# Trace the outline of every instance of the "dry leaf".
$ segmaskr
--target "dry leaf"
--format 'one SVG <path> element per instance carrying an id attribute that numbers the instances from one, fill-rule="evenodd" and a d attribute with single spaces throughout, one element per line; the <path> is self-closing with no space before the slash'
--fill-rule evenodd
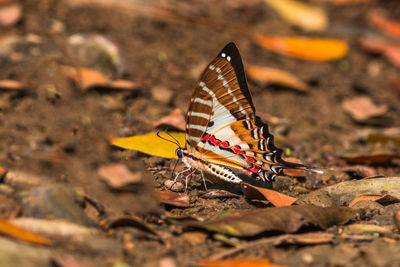
<path id="1" fill-rule="evenodd" d="M 337 39 L 308 38 L 306 37 L 284 37 L 270 36 L 259 34 L 255 34 L 253 38 L 256 43 L 262 47 L 278 53 L 297 58 L 308 60 L 322 61 L 335 60 L 344 57 L 348 51 L 348 47 L 347 43 L 341 40 Z"/>
<path id="2" fill-rule="evenodd" d="M 0 89 L 3 90 L 15 90 L 20 91 L 26 89 L 26 86 L 20 82 L 12 80 L 0 80 Z"/>
<path id="3" fill-rule="evenodd" d="M 297 27 L 299 27 L 307 31 L 321 31 L 325 30 L 328 26 L 328 18 L 324 10 L 318 7 L 314 6 L 295 0 L 264 0 L 265 2 L 278 12 L 280 16 L 288 22 Z"/>
<path id="4" fill-rule="evenodd" d="M 22 15 L 22 5 L 19 3 L 11 3 L 11 4 L 0 6 L 0 25 L 3 26 L 11 26 L 16 24 L 20 19 Z"/>
<path id="5" fill-rule="evenodd" d="M 367 152 L 361 153 L 352 153 L 344 154 L 337 156 L 341 159 L 345 160 L 347 163 L 352 164 L 383 164 L 391 162 L 393 159 L 397 159 L 400 158 L 400 154 L 399 153 L 391 152 Z"/>
<path id="6" fill-rule="evenodd" d="M 350 98 L 343 100 L 342 105 L 343 109 L 350 114 L 352 118 L 358 122 L 365 122 L 371 118 L 384 115 L 387 111 L 387 106 L 383 105 L 378 106 L 374 104 L 370 98 L 366 96 L 361 96 L 363 97 L 358 97 Z"/>
<path id="7" fill-rule="evenodd" d="M 335 200 L 337 205 L 347 205 L 355 198 L 360 195 L 381 195 L 383 191 L 384 193 L 400 199 L 400 177 L 387 177 L 383 178 L 365 179 L 347 181 L 336 184 L 322 188 L 318 190 L 312 192 L 309 194 L 314 194 L 320 192 L 326 192 L 329 196 Z"/>
<path id="8" fill-rule="evenodd" d="M 51 245 L 51 241 L 45 238 L 28 231 L 17 226 L 7 221 L 0 218 L 0 233 L 6 235 L 13 237 L 22 241 L 38 244 L 45 245 Z"/>
<path id="9" fill-rule="evenodd" d="M 189 196 L 185 193 L 177 193 L 170 191 L 160 191 L 159 193 L 161 203 L 170 205 L 178 207 L 185 207 L 183 208 L 189 207 L 190 202 L 189 201 Z"/>
<path id="10" fill-rule="evenodd" d="M 379 12 L 371 12 L 368 16 L 368 22 L 372 25 L 381 30 L 387 34 L 391 35 L 394 37 L 400 38 L 400 21 L 396 21 L 390 20 L 385 17 Z"/>
<path id="11" fill-rule="evenodd" d="M 73 80 L 77 87 L 78 87 L 83 90 L 87 90 L 90 88 L 97 86 L 105 86 L 110 83 L 110 80 L 104 75 L 100 72 L 96 70 L 87 68 L 77 68 L 75 69 L 71 69 L 68 74 L 68 77 L 72 80 Z"/>
<path id="12" fill-rule="evenodd" d="M 98 171 L 99 176 L 101 176 L 102 180 L 107 183 L 107 185 L 113 189 L 122 190 L 131 190 L 132 186 L 142 181 L 142 172 L 132 173 L 125 165 L 121 164 L 110 164 L 105 166 L 101 166 Z"/>
<path id="13" fill-rule="evenodd" d="M 254 186 L 247 183 L 242 183 L 241 185 L 242 191 L 246 198 L 252 199 L 263 200 L 267 200 L 271 202 L 274 206 L 278 207 L 291 206 L 295 201 L 296 203 L 297 199 L 283 194 L 276 191 L 264 188 Z"/>
<path id="14" fill-rule="evenodd" d="M 237 211 L 225 216 L 200 223 L 194 223 L 189 225 L 202 228 L 212 231 L 235 236 L 251 236 L 259 234 L 266 231 L 270 231 L 295 232 L 304 225 L 314 224 L 324 229 L 326 229 L 332 226 L 345 223 L 358 213 L 350 208 L 342 207 L 330 207 L 324 208 L 311 205 L 296 205 L 287 207 L 278 207 L 258 209 Z"/>
<path id="15" fill-rule="evenodd" d="M 178 147 L 179 146 L 172 143 L 162 139 L 158 137 L 156 132 L 152 132 L 145 135 L 136 136 L 121 138 L 119 138 L 112 140 L 112 145 L 127 149 L 136 150 L 150 155 L 163 157 L 166 158 L 177 158 L 175 152 Z M 179 143 L 180 148 L 185 146 L 185 133 L 181 133 L 173 132 L 170 133 L 160 132 L 160 136 L 174 142 L 174 137 Z"/>
<path id="16" fill-rule="evenodd" d="M 271 264 L 268 259 L 224 259 L 220 260 L 206 259 L 202 259 L 197 262 L 196 266 L 201 267 L 284 267 L 283 265 L 279 265 Z"/>
<path id="17" fill-rule="evenodd" d="M 365 50 L 371 52 L 383 54 L 390 62 L 397 67 L 400 67 L 400 42 L 394 42 L 389 40 L 381 39 L 364 38 L 360 38 L 359 41 L 360 46 Z"/>
<path id="18" fill-rule="evenodd" d="M 399 200 L 399 198 L 390 195 L 384 194 L 386 195 L 362 195 L 358 196 L 351 201 L 349 205 L 349 207 L 353 207 L 356 203 L 360 201 L 367 200 L 375 201 L 379 203 L 396 202 L 400 201 Z"/>
<path id="19" fill-rule="evenodd" d="M 164 124 L 172 126 L 177 129 L 182 130 L 184 131 L 185 129 L 186 123 L 185 118 L 180 109 L 175 109 L 168 115 L 164 117 L 153 123 L 153 127 L 157 127 Z"/>
<path id="20" fill-rule="evenodd" d="M 287 87 L 295 89 L 301 92 L 304 92 L 308 90 L 308 85 L 295 76 L 285 71 L 273 68 L 251 65 L 247 67 L 247 73 L 250 78 L 258 82 L 268 84 L 276 84 Z"/>

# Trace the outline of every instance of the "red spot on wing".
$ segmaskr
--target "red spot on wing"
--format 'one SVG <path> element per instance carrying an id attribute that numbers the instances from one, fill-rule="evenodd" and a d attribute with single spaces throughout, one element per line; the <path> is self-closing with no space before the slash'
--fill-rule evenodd
<path id="1" fill-rule="evenodd" d="M 259 171 L 260 167 L 256 165 L 253 165 L 253 167 L 249 169 L 247 169 L 249 172 L 256 173 Z"/>
<path id="2" fill-rule="evenodd" d="M 223 141 L 225 142 L 220 143 L 220 146 L 224 148 L 227 148 L 229 146 L 227 141 Z"/>
<path id="3" fill-rule="evenodd" d="M 204 141 L 205 142 L 209 140 L 210 136 L 211 135 L 208 135 L 204 136 L 201 140 L 202 143 Z"/>

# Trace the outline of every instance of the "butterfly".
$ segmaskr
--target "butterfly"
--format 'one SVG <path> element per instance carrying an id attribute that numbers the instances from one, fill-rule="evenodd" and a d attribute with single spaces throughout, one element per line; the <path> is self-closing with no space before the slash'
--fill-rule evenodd
<path id="1" fill-rule="evenodd" d="M 255 108 L 247 84 L 241 57 L 235 44 L 231 42 L 224 47 L 213 61 L 208 65 L 199 78 L 191 98 L 186 118 L 186 144 L 184 148 L 178 148 L 175 153 L 187 167 L 176 176 L 175 180 L 183 173 L 189 170 L 199 170 L 204 180 L 203 171 L 226 181 L 239 184 L 243 181 L 238 172 L 270 183 L 276 175 L 282 175 L 284 169 L 303 169 L 314 172 L 323 173 L 311 166 L 286 161 L 282 159 L 282 150 L 274 146 L 274 137 L 269 131 L 267 124 L 262 122 L 260 118 L 255 115 Z"/>

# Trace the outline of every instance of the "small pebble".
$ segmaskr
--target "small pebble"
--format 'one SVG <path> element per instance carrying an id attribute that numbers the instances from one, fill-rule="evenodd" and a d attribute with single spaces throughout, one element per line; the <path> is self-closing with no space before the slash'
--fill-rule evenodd
<path id="1" fill-rule="evenodd" d="M 183 191 L 184 187 L 184 185 L 180 182 L 175 182 L 172 180 L 166 180 L 164 183 L 165 186 L 169 189 L 176 192 L 180 192 Z"/>

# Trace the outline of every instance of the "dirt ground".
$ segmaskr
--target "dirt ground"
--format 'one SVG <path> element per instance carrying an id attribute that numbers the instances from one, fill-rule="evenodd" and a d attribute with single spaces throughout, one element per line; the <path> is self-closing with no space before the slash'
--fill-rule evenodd
<path id="1" fill-rule="evenodd" d="M 325 186 L 368 176 L 363 173 L 357 176 L 343 169 L 355 167 L 339 156 L 355 153 L 368 155 L 383 151 L 392 155 L 391 161 L 357 164 L 368 168 L 372 176 L 395 177 L 400 173 L 399 157 L 400 149 L 396 143 L 371 143 L 362 138 L 364 132 L 371 131 L 381 133 L 390 128 L 400 127 L 399 94 L 390 89 L 389 82 L 400 77 L 399 69 L 382 55 L 369 53 L 361 49 L 357 39 L 361 36 L 374 35 L 377 31 L 368 24 L 366 13 L 380 9 L 391 19 L 400 19 L 400 4 L 396 1 L 371 1 L 367 3 L 344 5 L 320 4 L 329 16 L 330 26 L 323 32 L 309 33 L 288 24 L 272 9 L 262 1 L 142 1 L 30 0 L 21 2 L 21 17 L 15 25 L 0 28 L 0 80 L 15 80 L 25 85 L 23 89 L 0 89 L 0 167 L 10 172 L 24 173 L 31 178 L 8 182 L 0 179 L 7 188 L 0 190 L 2 200 L 0 217 L 11 220 L 22 217 L 47 218 L 61 218 L 87 227 L 94 226 L 99 229 L 100 241 L 89 244 L 69 242 L 72 236 L 61 238 L 51 247 L 24 244 L 4 235 L 0 244 L 0 263 L 7 263 L 1 250 L 10 242 L 27 250 L 35 248 L 45 252 L 40 260 L 32 260 L 28 251 L 10 263 L 22 266 L 142 266 L 196 266 L 197 260 L 210 258 L 227 250 L 265 238 L 281 236 L 282 232 L 270 231 L 250 237 L 232 237 L 194 228 L 183 227 L 182 222 L 189 218 L 202 222 L 227 210 L 245 210 L 273 206 L 266 201 L 249 201 L 237 189 L 238 198 L 201 198 L 204 188 L 199 179 L 189 184 L 190 207 L 182 208 L 160 204 L 158 197 L 159 190 L 166 190 L 164 182 L 170 178 L 171 160 L 120 149 L 110 146 L 110 138 L 144 134 L 155 130 L 153 123 L 177 108 L 185 112 L 196 81 L 201 71 L 229 41 L 235 41 L 245 65 L 260 65 L 286 70 L 307 83 L 309 90 L 303 94 L 279 85 L 266 85 L 248 78 L 249 86 L 258 115 L 268 122 L 279 146 L 304 163 L 329 168 L 324 175 L 311 174 L 298 178 L 278 177 L 271 187 L 290 196 L 298 197 Z M 328 242 L 292 243 L 253 245 L 226 256 L 230 258 L 265 258 L 276 264 L 291 266 L 400 266 L 399 232 L 391 218 L 400 210 L 394 200 L 389 203 L 367 203 L 361 215 L 350 221 L 392 226 L 389 232 L 358 233 L 359 238 L 336 238 Z M 350 45 L 348 55 L 342 59 L 324 62 L 302 60 L 268 51 L 254 43 L 251 35 L 254 31 L 267 35 L 326 37 L 344 40 Z M 59 190 L 74 189 L 86 198 L 80 205 L 88 217 L 86 223 L 60 215 L 41 213 L 41 207 L 48 199 L 35 208 L 33 190 L 55 184 L 63 186 Z M 123 79 L 137 84 L 133 89 L 123 90 L 104 87 L 84 90 L 72 82 L 65 68 L 90 67 L 101 71 L 112 80 Z M 387 106 L 386 117 L 376 123 L 357 123 L 343 110 L 342 101 L 358 96 L 368 96 L 375 104 Z M 122 163 L 135 173 L 142 173 L 142 183 L 123 192 L 110 189 L 99 177 L 99 168 L 113 163 Z M 95 50 L 88 49 L 83 56 L 72 48 L 70 36 L 77 35 L 92 38 L 92 33 L 104 37 L 119 50 L 103 60 Z M 104 223 L 114 217 L 135 215 L 143 220 L 156 234 L 131 223 L 129 227 L 104 228 Z M 324 231 L 338 237 L 343 231 L 340 225 Z M 305 226 L 298 233 L 321 232 L 318 227 Z M 88 199 L 103 207 L 104 212 L 98 212 Z M 207 183 L 209 189 L 224 189 L 224 187 Z M 13 43 L 11 50 L 6 42 L 11 39 Z M 55 199 L 65 193 L 55 194 Z"/>

